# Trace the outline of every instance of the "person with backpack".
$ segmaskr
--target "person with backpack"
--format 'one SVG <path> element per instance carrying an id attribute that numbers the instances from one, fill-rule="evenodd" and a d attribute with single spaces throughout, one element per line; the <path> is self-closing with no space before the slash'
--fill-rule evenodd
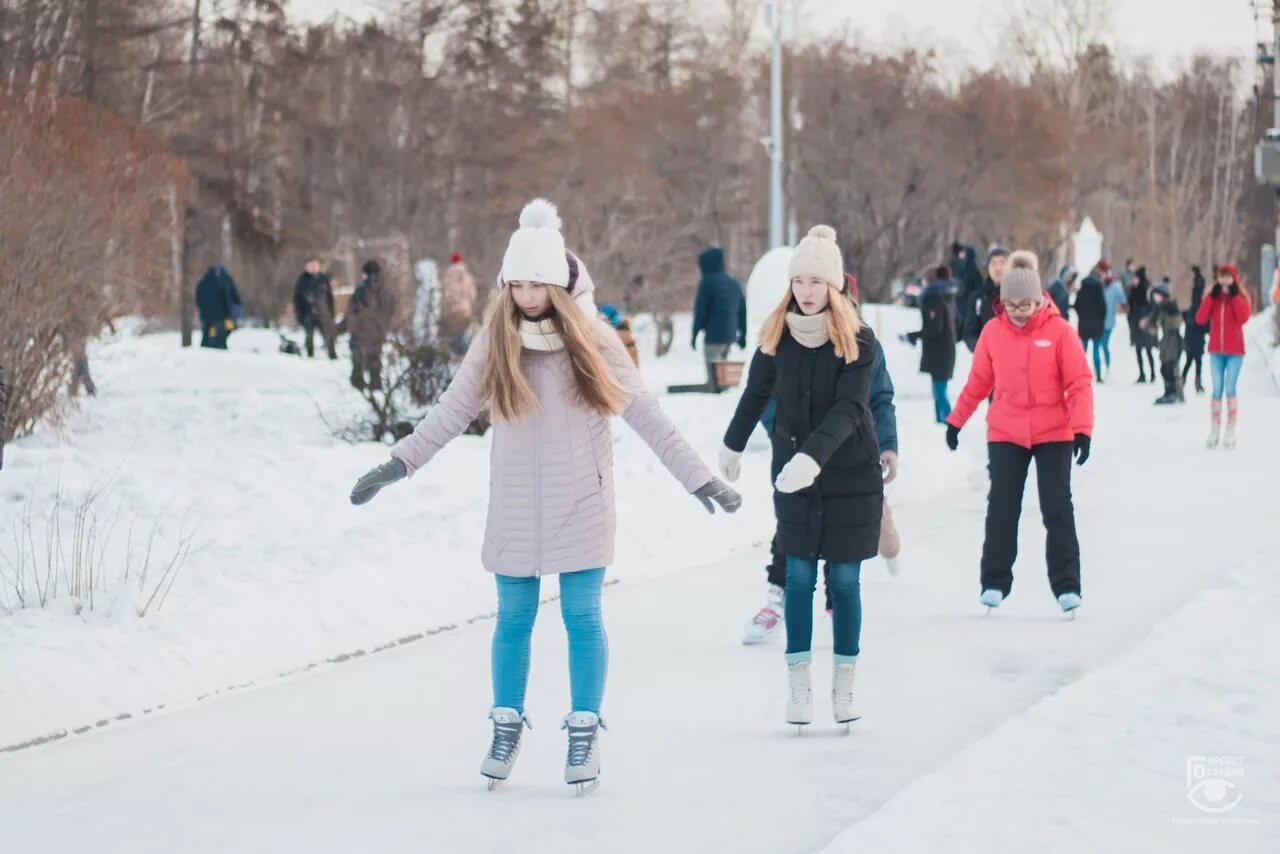
<path id="1" fill-rule="evenodd" d="M 785 720 L 801 727 L 812 722 L 812 616 L 819 560 L 830 561 L 835 663 L 832 690 L 832 714 L 839 725 L 858 719 L 854 706 L 854 677 L 860 649 L 861 620 L 860 566 L 878 552 L 885 481 L 870 406 L 871 381 L 877 343 L 846 292 L 842 255 L 833 229 L 823 224 L 812 228 L 794 251 L 789 266 L 790 287 L 764 324 L 758 349 L 750 366 L 747 384 L 725 436 L 720 462 L 722 474 L 731 482 L 739 476 L 741 455 L 770 398 L 777 396 L 776 421 L 772 433 L 777 549 L 786 556 L 786 658 L 789 694 Z"/>
<path id="2" fill-rule="evenodd" d="M 1218 447 L 1220 441 L 1228 449 L 1235 448 L 1237 440 L 1236 432 L 1239 408 L 1237 386 L 1245 355 L 1244 327 L 1251 315 L 1251 303 L 1247 290 L 1242 287 L 1239 270 L 1234 264 L 1222 264 L 1217 269 L 1215 286 L 1201 304 L 1196 315 L 1197 323 L 1208 326 L 1210 363 L 1212 385 L 1211 402 L 1211 431 L 1205 445 L 1211 449 Z M 1227 416 L 1225 431 L 1222 430 L 1222 412 L 1224 395 L 1226 400 Z"/>
<path id="3" fill-rule="evenodd" d="M 726 272 L 724 253 L 719 247 L 708 247 L 697 258 L 701 276 L 695 300 L 692 335 L 692 347 L 697 351 L 699 335 L 704 333 L 704 347 L 708 389 L 720 390 L 715 374 L 715 363 L 728 361 L 732 345 L 736 342 L 741 349 L 746 349 L 746 325 L 747 317 L 745 296 L 741 284 Z"/>
<path id="4" fill-rule="evenodd" d="M 1047 534 L 1046 559 L 1051 589 L 1064 613 L 1081 605 L 1080 551 L 1070 487 L 1072 457 L 1081 466 L 1089 459 L 1093 429 L 1092 377 L 1079 337 L 1042 290 L 1035 254 L 1020 250 L 1011 256 L 1011 268 L 1003 280 L 997 316 L 982 332 L 966 384 L 949 419 L 945 442 L 953 452 L 958 448 L 959 434 L 983 400 L 992 399 L 987 412 L 990 486 L 981 567 L 981 603 L 992 610 L 1010 596 L 1018 542 L 1018 526 L 1029 467 L 1035 460 L 1041 511 Z"/>
<path id="5" fill-rule="evenodd" d="M 1202 381 L 1202 367 L 1206 338 L 1209 331 L 1208 327 L 1197 322 L 1196 317 L 1203 301 L 1206 288 L 1206 282 L 1200 267 L 1193 265 L 1191 269 L 1193 274 L 1193 285 L 1190 305 L 1184 314 L 1185 330 L 1184 348 L 1186 358 L 1181 377 L 1184 388 L 1188 377 L 1194 366 L 1194 386 L 1197 394 L 1204 394 L 1204 387 Z"/>
<path id="6" fill-rule="evenodd" d="M 330 360 L 337 360 L 334 323 L 335 304 L 332 286 L 329 276 L 323 272 L 319 258 L 312 257 L 307 262 L 303 272 L 295 282 L 293 293 L 293 304 L 296 321 L 304 328 L 306 355 L 313 359 L 315 354 L 314 339 L 315 333 L 319 331 Z"/>
<path id="7" fill-rule="evenodd" d="M 612 328 L 599 317 L 592 300 L 594 286 L 581 260 L 565 248 L 558 214 L 552 203 L 540 198 L 525 206 L 503 257 L 498 294 L 448 390 L 411 433 L 391 449 L 391 458 L 359 479 L 351 494 L 352 504 L 363 505 L 385 487 L 422 471 L 445 445 L 461 434 L 487 404 L 492 413 L 489 506 L 480 562 L 496 579 L 498 606 L 491 661 L 493 738 L 480 769 L 491 785 L 509 778 L 521 747 L 532 634 L 543 576 L 558 575 L 562 616 L 567 632 L 572 709 L 561 724 L 569 732 L 564 781 L 582 789 L 598 780 L 601 765 L 599 740 L 608 655 L 600 602 L 607 567 L 613 562 L 615 533 L 614 476 L 610 419 L 619 414 L 650 446 L 670 473 L 708 512 L 738 510 L 742 498 L 712 474 L 662 410 L 656 396 L 649 392 Z"/>

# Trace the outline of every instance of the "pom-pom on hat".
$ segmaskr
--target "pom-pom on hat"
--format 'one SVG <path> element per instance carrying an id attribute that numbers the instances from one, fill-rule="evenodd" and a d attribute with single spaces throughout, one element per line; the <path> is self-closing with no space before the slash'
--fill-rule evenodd
<path id="1" fill-rule="evenodd" d="M 828 225 L 815 225 L 799 243 L 794 251 L 789 265 L 788 274 L 789 278 L 806 277 L 815 277 L 843 291 L 845 285 L 843 259 L 840 249 L 836 242 L 836 231 Z"/>
<path id="2" fill-rule="evenodd" d="M 1010 255 L 1010 268 L 1000 285 L 1000 299 L 1015 301 L 1030 300 L 1037 301 L 1043 299 L 1043 287 L 1038 271 L 1038 260 L 1034 253 L 1026 250 L 1018 250 Z"/>
<path id="3" fill-rule="evenodd" d="M 501 282 L 508 283 L 514 281 L 531 281 L 568 288 L 570 283 L 570 272 L 561 227 L 561 221 L 555 206 L 547 200 L 539 198 L 529 202 L 519 216 L 519 228 L 511 237 L 503 260 Z"/>

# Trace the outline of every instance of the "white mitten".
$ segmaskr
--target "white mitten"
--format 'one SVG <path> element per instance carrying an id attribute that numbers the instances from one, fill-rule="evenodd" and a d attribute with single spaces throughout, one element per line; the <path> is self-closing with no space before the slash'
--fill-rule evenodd
<path id="1" fill-rule="evenodd" d="M 728 481 L 733 482 L 737 480 L 740 475 L 742 453 L 733 451 L 727 447 L 722 447 L 719 456 L 719 467 L 722 474 Z"/>
<path id="2" fill-rule="evenodd" d="M 820 471 L 820 467 L 816 461 L 807 454 L 799 453 L 794 456 L 784 467 L 778 476 L 774 486 L 778 491 L 787 494 L 796 492 L 812 485 Z"/>

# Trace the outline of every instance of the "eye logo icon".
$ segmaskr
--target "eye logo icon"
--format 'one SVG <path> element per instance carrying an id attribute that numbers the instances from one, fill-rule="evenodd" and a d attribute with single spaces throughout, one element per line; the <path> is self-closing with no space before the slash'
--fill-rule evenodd
<path id="1" fill-rule="evenodd" d="M 1242 760 L 1238 757 L 1187 757 L 1187 798 L 1196 808 L 1208 813 L 1224 813 L 1236 807 L 1244 797 L 1239 787 L 1230 777 L 1243 777 Z"/>

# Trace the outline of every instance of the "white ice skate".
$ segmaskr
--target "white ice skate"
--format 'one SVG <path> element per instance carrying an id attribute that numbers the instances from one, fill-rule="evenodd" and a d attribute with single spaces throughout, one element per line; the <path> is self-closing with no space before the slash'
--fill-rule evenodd
<path id="1" fill-rule="evenodd" d="M 512 708 L 498 707 L 491 710 L 490 718 L 493 723 L 493 740 L 488 753 L 482 764 L 481 774 L 488 779 L 488 789 L 492 790 L 499 784 L 508 779 L 520 750 L 522 733 L 528 722 L 519 712 Z"/>
<path id="2" fill-rule="evenodd" d="M 1216 449 L 1219 445 L 1219 436 L 1221 425 L 1221 418 L 1215 415 L 1211 421 L 1211 430 L 1206 442 L 1206 448 L 1211 449 Z"/>
<path id="3" fill-rule="evenodd" d="M 775 585 L 769 585 L 767 604 L 745 625 L 742 643 L 746 645 L 756 645 L 766 641 L 779 631 L 783 622 L 783 602 L 784 592 L 782 588 Z"/>
<path id="4" fill-rule="evenodd" d="M 1069 618 L 1074 620 L 1076 616 L 1076 609 L 1081 605 L 1082 601 L 1081 597 L 1077 594 L 1072 592 L 1067 592 L 1058 596 L 1057 600 L 1062 610 Z"/>
<path id="5" fill-rule="evenodd" d="M 1000 590 L 992 588 L 990 589 L 984 589 L 980 597 L 980 602 L 987 607 L 987 613 L 988 615 L 997 607 L 1002 603 L 1004 596 Z"/>
<path id="6" fill-rule="evenodd" d="M 847 734 L 851 722 L 858 720 L 861 716 L 854 712 L 854 698 L 853 694 L 856 666 L 856 661 L 844 663 L 835 663 L 833 677 L 832 699 L 834 719 L 837 724 L 844 724 Z"/>
<path id="7" fill-rule="evenodd" d="M 597 789 L 601 765 L 598 736 L 600 728 L 606 728 L 599 716 L 591 712 L 574 712 L 563 718 L 562 729 L 568 730 L 568 751 L 565 769 L 565 783 L 575 786 L 578 797 Z"/>
<path id="8" fill-rule="evenodd" d="M 803 726 L 812 723 L 812 691 L 811 670 L 809 662 L 788 663 L 789 698 L 786 710 L 786 723 L 797 726 L 798 735 L 802 730 Z"/>
<path id="9" fill-rule="evenodd" d="M 1223 447 L 1229 450 L 1235 448 L 1237 443 L 1236 432 L 1236 424 L 1234 420 L 1228 419 L 1223 435 Z"/>

